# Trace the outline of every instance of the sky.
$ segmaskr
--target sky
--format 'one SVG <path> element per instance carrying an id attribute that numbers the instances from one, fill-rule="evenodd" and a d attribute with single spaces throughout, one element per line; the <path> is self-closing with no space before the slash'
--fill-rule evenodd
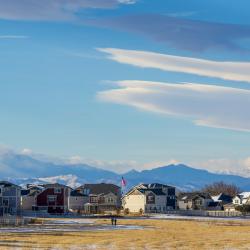
<path id="1" fill-rule="evenodd" d="M 250 2 L 246 0 L 212 0 L 208 1 L 192 0 L 38 0 L 0 0 L 0 144 L 26 154 L 40 153 L 46 155 L 70 159 L 73 163 L 82 162 L 119 172 L 125 172 L 131 169 L 147 169 L 173 163 L 182 163 L 216 172 L 236 173 L 242 175 L 250 175 L 250 18 L 249 14 Z"/>

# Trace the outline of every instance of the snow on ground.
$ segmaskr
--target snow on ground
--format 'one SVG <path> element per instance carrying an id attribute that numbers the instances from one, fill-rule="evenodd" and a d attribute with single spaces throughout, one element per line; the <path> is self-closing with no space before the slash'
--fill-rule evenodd
<path id="1" fill-rule="evenodd" d="M 58 220 L 50 220 L 46 221 L 51 223 L 49 224 L 53 224 L 68 225 L 83 224 L 91 224 L 95 221 L 92 219 L 60 219 Z M 46 223 L 45 223 L 46 225 L 48 224 Z"/>
<path id="2" fill-rule="evenodd" d="M 86 219 L 75 219 L 71 220 L 67 219 L 63 219 L 61 220 L 45 220 L 43 224 L 34 224 L 21 227 L 6 227 L 0 228 L 0 233 L 38 233 L 45 232 L 43 233 L 50 232 L 72 232 L 91 231 L 122 230 L 139 230 L 145 228 L 141 226 L 127 225 L 119 225 L 115 226 L 108 224 L 101 225 L 95 224 L 96 220 Z"/>

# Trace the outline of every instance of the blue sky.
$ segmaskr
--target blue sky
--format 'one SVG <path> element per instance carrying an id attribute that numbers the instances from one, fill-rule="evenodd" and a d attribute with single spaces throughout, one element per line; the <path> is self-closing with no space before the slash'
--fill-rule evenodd
<path id="1" fill-rule="evenodd" d="M 0 129 L 0 144 L 23 152 L 36 152 L 57 157 L 63 157 L 122 172 L 133 168 L 142 169 L 154 167 L 172 162 L 176 163 L 180 162 L 214 171 L 232 172 L 242 174 L 248 174 L 250 166 L 250 45 L 250 32 L 249 1 L 217 0 L 206 1 L 194 0 L 153 0 L 124 1 L 112 0 L 48 0 L 41 2 L 34 0 L 0 0 Z"/>

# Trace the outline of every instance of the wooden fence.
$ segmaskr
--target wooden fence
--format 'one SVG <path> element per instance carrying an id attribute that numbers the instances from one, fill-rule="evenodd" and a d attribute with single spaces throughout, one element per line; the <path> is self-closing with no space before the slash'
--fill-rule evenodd
<path id="1" fill-rule="evenodd" d="M 4 216 L 0 217 L 0 226 L 21 226 L 29 223 L 30 221 L 30 219 L 28 218 L 26 218 L 18 216 Z"/>
<path id="2" fill-rule="evenodd" d="M 243 215 L 241 212 L 237 211 L 215 211 L 197 210 L 171 210 L 164 212 L 167 214 L 177 215 L 188 216 L 195 216 L 212 217 L 242 217 Z"/>

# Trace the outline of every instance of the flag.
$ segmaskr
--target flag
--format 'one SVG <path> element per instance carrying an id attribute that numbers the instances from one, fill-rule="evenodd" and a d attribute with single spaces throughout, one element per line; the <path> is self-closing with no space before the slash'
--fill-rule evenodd
<path id="1" fill-rule="evenodd" d="M 121 183 L 122 187 L 125 187 L 127 183 L 126 184 L 126 180 L 122 177 Z"/>

